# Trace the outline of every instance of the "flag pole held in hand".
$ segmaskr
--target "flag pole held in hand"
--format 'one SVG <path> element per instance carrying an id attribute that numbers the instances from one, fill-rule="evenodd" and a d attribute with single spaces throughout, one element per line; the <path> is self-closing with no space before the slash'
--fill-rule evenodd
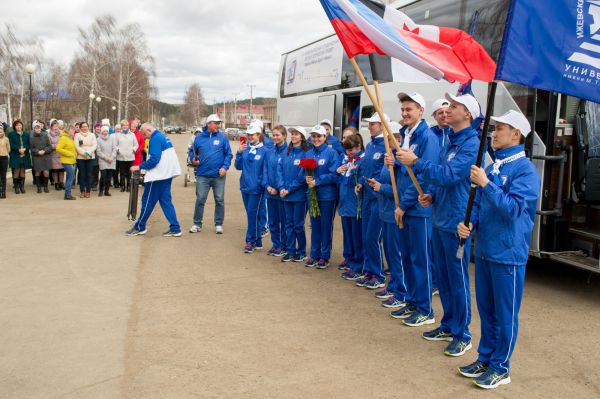
<path id="1" fill-rule="evenodd" d="M 485 145 L 487 141 L 487 133 L 489 128 L 491 115 L 493 111 L 497 86 L 497 81 L 492 81 L 489 86 L 489 93 L 483 129 L 482 131 L 479 149 L 476 162 L 477 167 L 481 166 L 485 149 Z M 472 182 L 464 221 L 464 226 L 469 226 L 471 217 L 472 210 L 476 192 L 477 185 Z M 460 238 L 459 246 L 456 255 L 456 259 L 462 259 L 464 252 L 464 248 L 466 243 L 466 239 Z"/>
<path id="2" fill-rule="evenodd" d="M 395 209 L 399 209 L 399 195 L 398 195 L 394 169 L 393 165 L 388 166 L 391 182 L 395 205 Z M 384 130 L 384 142 L 386 151 L 386 155 L 390 155 L 393 156 L 390 146 L 390 140 L 389 136 L 394 134 L 392 132 L 388 132 L 387 128 L 382 130 Z M 379 107 L 379 108 L 383 110 L 381 97 L 379 88 L 379 84 L 377 80 L 374 80 L 374 85 L 376 97 Z M 399 228 L 403 230 L 404 226 L 402 220 L 396 219 Z"/>
<path id="3" fill-rule="evenodd" d="M 350 61 L 360 79 L 362 84 L 378 114 L 384 128 L 388 133 L 388 137 L 390 138 L 396 149 L 398 151 L 401 149 L 397 141 L 391 132 L 391 130 L 382 110 L 369 87 L 354 57 L 349 60 Z M 410 166 L 406 165 L 406 168 L 409 175 L 419 194 L 419 195 L 423 195 L 423 191 L 414 174 Z"/>

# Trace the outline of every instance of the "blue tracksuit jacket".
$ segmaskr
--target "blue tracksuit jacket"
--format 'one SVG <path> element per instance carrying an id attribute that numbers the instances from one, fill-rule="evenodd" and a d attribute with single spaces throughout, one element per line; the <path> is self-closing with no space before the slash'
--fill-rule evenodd
<path id="1" fill-rule="evenodd" d="M 490 183 L 483 189 L 478 187 L 472 215 L 472 222 L 477 234 L 474 252 L 475 256 L 495 263 L 524 266 L 528 260 L 530 240 L 535 218 L 540 184 L 540 177 L 534 165 L 526 157 L 524 157 L 501 166 L 499 174 L 492 174 L 492 164 L 486 170 Z M 520 145 L 496 151 L 496 159 L 501 160 L 524 151 L 524 147 Z"/>
<path id="2" fill-rule="evenodd" d="M 450 142 L 441 153 L 439 163 L 425 159 L 419 159 L 414 168 L 415 172 L 421 175 L 423 180 L 434 186 L 429 189 L 433 197 L 432 216 L 433 226 L 445 232 L 455 234 L 458 223 L 464 219 L 470 188 L 470 168 L 476 161 L 479 144 L 479 139 L 476 131 L 470 126 L 458 132 L 450 132 L 449 137 Z"/>
<path id="3" fill-rule="evenodd" d="M 242 171 L 240 178 L 240 190 L 244 193 L 254 195 L 259 195 L 263 193 L 265 189 L 263 175 L 264 170 L 265 154 L 268 151 L 261 142 L 257 147 L 249 147 L 241 153 L 237 152 L 235 160 L 235 168 Z"/>
<path id="4" fill-rule="evenodd" d="M 269 186 L 278 190 L 278 181 L 277 172 L 283 157 L 287 151 L 288 146 L 286 142 L 281 145 L 279 146 L 272 145 L 274 146 L 266 150 L 265 157 L 263 177 L 264 180 L 263 185 L 265 189 Z M 272 195 L 267 192 L 265 192 L 268 199 L 278 199 L 280 198 L 278 194 Z"/>
<path id="5" fill-rule="evenodd" d="M 225 134 L 221 132 L 213 133 L 207 132 L 206 126 L 196 137 L 193 144 L 188 153 L 188 159 L 193 161 L 194 155 L 197 155 L 200 163 L 196 168 L 196 175 L 206 177 L 218 177 L 220 168 L 228 170 L 230 166 L 233 157 L 228 139 Z"/>
<path id="6" fill-rule="evenodd" d="M 397 176 L 399 194 L 401 195 L 399 207 L 409 216 L 425 217 L 429 217 L 431 213 L 431 207 L 424 208 L 418 202 L 418 192 L 409 175 L 406 168 L 402 165 Z M 425 120 L 421 120 L 417 128 L 413 133 L 410 139 L 409 147 L 420 159 L 428 161 L 434 164 L 439 161 L 440 149 L 437 138 L 429 128 Z M 421 173 L 416 173 L 416 177 L 424 193 L 429 192 L 429 182 L 425 179 Z M 400 132 L 404 140 L 408 128 L 405 125 Z"/>
<path id="7" fill-rule="evenodd" d="M 359 176 L 359 184 L 363 184 L 363 201 L 366 202 L 377 201 L 377 195 L 368 184 L 366 184 L 365 178 L 377 178 L 380 176 L 381 170 L 384 164 L 385 150 L 385 145 L 383 137 L 383 133 L 375 138 L 371 138 L 371 142 L 366 147 L 364 157 L 361 161 L 358 172 Z"/>
<path id="8" fill-rule="evenodd" d="M 300 161 L 303 158 L 307 158 L 307 152 L 304 152 L 301 147 L 291 147 L 289 155 L 287 154 L 287 150 L 283 153 L 282 158 L 277 169 L 277 189 L 279 190 L 286 189 L 289 193 L 283 200 L 286 202 L 298 202 L 307 200 L 308 187 L 305 180 L 305 174 L 303 169 L 299 167 Z"/>
<path id="9" fill-rule="evenodd" d="M 357 177 L 358 167 L 364 156 L 364 151 L 362 151 L 355 156 L 362 158 L 358 161 L 354 161 L 356 168 L 349 170 L 343 174 L 338 174 L 339 200 L 339 207 L 338 212 L 341 217 L 357 217 L 357 210 L 358 204 L 357 197 L 355 193 L 355 189 Z M 348 164 L 348 158 L 346 155 L 343 160 L 342 165 Z"/>
<path id="10" fill-rule="evenodd" d="M 338 198 L 337 177 L 337 169 L 340 165 L 340 158 L 336 151 L 326 145 L 322 145 L 319 147 L 314 147 L 307 153 L 305 158 L 314 158 L 317 162 L 317 168 L 314 172 L 317 196 L 319 201 L 336 201 Z"/>

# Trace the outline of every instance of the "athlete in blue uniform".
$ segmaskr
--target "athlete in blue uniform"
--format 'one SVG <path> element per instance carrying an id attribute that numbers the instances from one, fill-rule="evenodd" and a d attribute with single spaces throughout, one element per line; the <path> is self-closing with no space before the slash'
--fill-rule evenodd
<path id="1" fill-rule="evenodd" d="M 383 225 L 379 216 L 378 195 L 368 183 L 366 179 L 379 177 L 384 163 L 385 153 L 385 147 L 381 121 L 377 113 L 370 118 L 365 120 L 369 123 L 369 130 L 371 137 L 371 142 L 367 144 L 364 156 L 358 170 L 359 179 L 356 191 L 362 194 L 361 210 L 362 216 L 362 231 L 364 247 L 364 257 L 363 277 L 356 281 L 356 286 L 376 289 L 385 286 L 385 275 L 383 262 L 382 243 Z M 389 117 L 385 117 L 389 122 Z"/>
<path id="2" fill-rule="evenodd" d="M 299 166 L 302 158 L 306 158 L 306 154 L 308 150 L 307 136 L 308 135 L 303 127 L 298 126 L 289 129 L 291 140 L 287 150 L 282 155 L 282 159 L 277 168 L 278 186 L 277 188 L 284 203 L 285 213 L 285 231 L 286 239 L 285 250 L 287 254 L 282 259 L 283 262 L 304 262 L 306 258 L 306 237 L 304 228 L 307 209 L 307 187 L 304 170 Z"/>
<path id="3" fill-rule="evenodd" d="M 471 304 L 468 268 L 470 257 L 470 240 L 466 243 L 463 258 L 457 259 L 458 240 L 456 234 L 456 225 L 464 218 L 470 189 L 470 168 L 476 161 L 479 144 L 478 134 L 471 126 L 472 120 L 479 116 L 480 108 L 475 98 L 470 95 L 456 96 L 446 93 L 446 98 L 450 103 L 448 121 L 454 130 L 449 136 L 450 142 L 441 153 L 439 163 L 419 158 L 409 149 L 402 149 L 397 155 L 398 160 L 405 165 L 412 165 L 414 171 L 422 176 L 425 181 L 434 186 L 429 189 L 429 193 L 419 198 L 420 204 L 426 207 L 433 204 L 431 217 L 433 224 L 431 246 L 440 297 L 444 311 L 440 326 L 434 330 L 423 333 L 423 338 L 430 340 L 451 340 L 443 353 L 448 356 L 461 356 L 472 347 L 469 326 L 471 319 Z"/>
<path id="4" fill-rule="evenodd" d="M 283 201 L 279 195 L 277 179 L 277 169 L 281 161 L 282 156 L 287 150 L 287 145 L 286 141 L 287 135 L 287 129 L 283 126 L 276 126 L 273 130 L 273 148 L 267 148 L 265 163 L 265 170 L 263 174 L 264 184 L 266 190 L 269 228 L 271 234 L 272 248 L 266 253 L 269 255 L 280 257 L 285 255 L 285 213 Z"/>
<path id="5" fill-rule="evenodd" d="M 526 263 L 528 258 L 530 240 L 535 218 L 540 186 L 540 178 L 535 167 L 525 155 L 523 142 L 531 130 L 529 122 L 523 114 L 512 110 L 502 116 L 491 118 L 496 127 L 493 138 L 496 161 L 485 170 L 476 166 L 471 167 L 471 179 L 478 187 L 472 215 L 472 222 L 468 229 L 462 222 L 458 226 L 458 234 L 464 238 L 470 237 L 472 230 L 477 232 L 475 243 L 475 286 L 477 307 L 481 318 L 481 338 L 478 349 L 479 355 L 477 361 L 467 366 L 459 368 L 459 372 L 466 377 L 472 378 L 475 385 L 488 389 L 510 383 L 509 360 L 516 343 L 518 332 L 518 315 L 522 298 Z"/>
<path id="6" fill-rule="evenodd" d="M 340 165 L 340 158 L 337 152 L 327 145 L 328 134 L 324 126 L 318 125 L 311 128 L 311 133 L 313 148 L 308 152 L 306 157 L 316 159 L 317 167 L 314 171 L 314 176 L 306 176 L 306 182 L 309 188 L 316 190 L 320 212 L 320 216 L 310 216 L 311 226 L 311 249 L 310 256 L 304 264 L 308 267 L 315 267 L 319 269 L 326 269 L 329 265 L 331 254 L 333 231 L 333 224 L 335 216 L 335 209 L 338 197 L 337 178 L 337 169 Z"/>
<path id="7" fill-rule="evenodd" d="M 250 253 L 263 248 L 262 244 L 261 227 L 259 224 L 259 211 L 260 205 L 265 195 L 265 189 L 263 176 L 264 170 L 265 155 L 267 150 L 262 141 L 262 130 L 257 126 L 251 124 L 246 133 L 248 138 L 248 143 L 241 144 L 237 152 L 234 165 L 236 169 L 242 171 L 240 178 L 240 189 L 247 216 L 247 227 L 244 251 L 246 253 Z"/>
<path id="8" fill-rule="evenodd" d="M 431 277 L 431 227 L 429 219 L 431 210 L 420 205 L 418 201 L 418 192 L 407 171 L 406 167 L 402 167 L 398 175 L 400 199 L 399 208 L 395 211 L 397 219 L 402 221 L 404 226 L 402 233 L 403 247 L 407 249 L 402 252 L 402 256 L 407 284 L 409 288 L 408 303 L 405 307 L 392 313 L 393 317 L 402 319 L 405 325 L 413 327 L 435 323 L 431 299 L 433 288 Z M 402 148 L 411 150 L 419 159 L 430 162 L 434 166 L 439 160 L 440 151 L 437 137 L 429 128 L 427 123 L 423 118 L 425 111 L 425 100 L 419 93 L 400 93 L 399 98 L 401 105 L 403 120 L 403 126 L 401 130 L 402 140 Z M 424 178 L 422 173 L 416 172 L 416 177 L 424 193 L 429 191 L 429 182 Z"/>
<path id="9" fill-rule="evenodd" d="M 341 141 L 333 134 L 332 135 L 333 125 L 329 119 L 325 119 L 319 124 L 326 129 L 327 133 L 327 145 L 332 148 L 337 152 L 340 157 L 345 157 L 345 149 L 344 149 Z"/>
<path id="10" fill-rule="evenodd" d="M 355 192 L 355 188 L 358 178 L 357 172 L 361 161 L 364 156 L 364 150 L 362 146 L 362 142 L 359 135 L 353 133 L 343 140 L 343 145 L 346 150 L 346 155 L 341 165 L 337 171 L 338 175 L 339 197 L 339 207 L 338 211 L 341 218 L 343 235 L 343 252 L 344 260 L 338 268 L 346 270 L 342 273 L 341 277 L 350 281 L 354 281 L 360 277 L 362 272 L 364 255 L 361 220 L 360 213 L 358 210 L 358 197 Z"/>
<path id="11" fill-rule="evenodd" d="M 146 170 L 144 191 L 142 197 L 140 215 L 131 229 L 125 233 L 130 236 L 143 235 L 147 233 L 146 224 L 157 202 L 159 203 L 170 225 L 169 230 L 162 235 L 166 237 L 181 237 L 181 230 L 172 201 L 171 192 L 171 185 L 173 178 L 182 174 L 174 147 L 168 137 L 148 123 L 144 123 L 139 130 L 145 137 L 150 139 L 148 159 L 137 166 L 133 166 L 129 169 L 133 172 L 140 170 Z"/>

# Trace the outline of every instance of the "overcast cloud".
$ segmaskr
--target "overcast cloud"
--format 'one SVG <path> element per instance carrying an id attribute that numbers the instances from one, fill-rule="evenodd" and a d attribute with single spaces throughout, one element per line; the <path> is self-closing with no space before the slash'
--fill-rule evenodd
<path id="1" fill-rule="evenodd" d="M 195 82 L 201 85 L 207 102 L 230 100 L 234 93 L 240 93 L 239 98 L 250 98 L 249 84 L 255 84 L 254 96 L 275 96 L 280 54 L 334 32 L 318 0 L 222 0 L 198 1 L 164 0 L 135 1 L 131 0 L 77 1 L 55 0 L 27 0 L 23 2 L 6 2 L 3 6 L 3 20 L 13 24 L 21 37 L 40 37 L 44 41 L 46 56 L 67 64 L 78 49 L 78 28 L 90 25 L 94 18 L 106 14 L 112 14 L 120 24 L 137 22 L 141 24 L 146 35 L 149 47 L 156 60 L 157 78 L 155 84 L 158 88 L 160 101 L 180 103 L 186 87 Z"/>

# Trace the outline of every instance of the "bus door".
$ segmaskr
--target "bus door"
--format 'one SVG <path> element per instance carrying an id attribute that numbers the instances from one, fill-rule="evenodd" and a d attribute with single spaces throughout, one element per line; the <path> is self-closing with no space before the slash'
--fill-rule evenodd
<path id="1" fill-rule="evenodd" d="M 360 100 L 361 92 L 356 92 L 344 93 L 343 110 L 342 122 L 343 128 L 350 126 L 352 126 L 359 129 L 360 119 Z"/>
<path id="2" fill-rule="evenodd" d="M 315 124 L 319 123 L 325 119 L 329 119 L 333 123 L 335 120 L 335 108 L 336 94 L 326 95 L 318 97 L 318 103 L 317 118 Z"/>

